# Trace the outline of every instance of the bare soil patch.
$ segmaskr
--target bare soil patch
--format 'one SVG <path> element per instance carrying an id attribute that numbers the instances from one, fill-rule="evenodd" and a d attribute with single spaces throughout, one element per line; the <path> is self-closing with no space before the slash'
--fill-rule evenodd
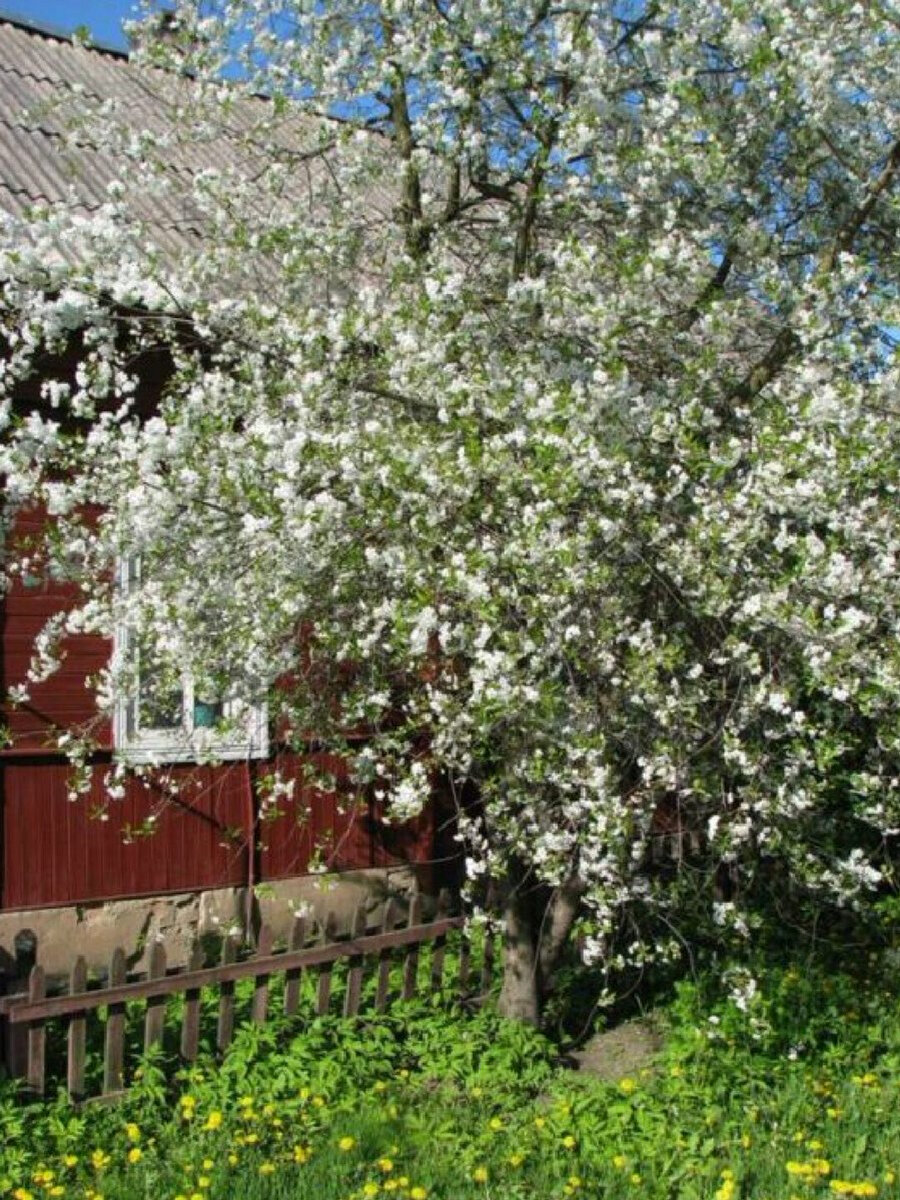
<path id="1" fill-rule="evenodd" d="M 625 1022 L 609 1030 L 595 1035 L 581 1048 L 571 1054 L 578 1070 L 596 1075 L 613 1083 L 623 1078 L 636 1075 L 643 1069 L 651 1067 L 655 1056 L 662 1046 L 662 1036 L 651 1019 L 638 1019 Z"/>

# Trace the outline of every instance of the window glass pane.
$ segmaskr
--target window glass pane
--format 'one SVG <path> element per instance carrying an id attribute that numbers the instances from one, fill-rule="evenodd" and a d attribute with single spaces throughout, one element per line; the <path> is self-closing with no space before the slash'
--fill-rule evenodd
<path id="1" fill-rule="evenodd" d="M 180 680 L 173 679 L 172 672 L 153 660 L 152 655 L 144 647 L 139 653 L 138 721 L 140 729 L 183 729 L 185 705 L 184 687 Z"/>
<path id="2" fill-rule="evenodd" d="M 211 728 L 216 726 L 222 719 L 224 712 L 224 707 L 222 701 L 195 699 L 193 706 L 193 728 Z"/>

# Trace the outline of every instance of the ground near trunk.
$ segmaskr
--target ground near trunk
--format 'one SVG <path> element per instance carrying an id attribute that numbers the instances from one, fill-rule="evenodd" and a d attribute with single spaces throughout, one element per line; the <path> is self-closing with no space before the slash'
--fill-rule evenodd
<path id="1" fill-rule="evenodd" d="M 582 1047 L 570 1055 L 578 1070 L 615 1082 L 623 1078 L 637 1075 L 640 1071 L 651 1066 L 655 1056 L 662 1046 L 662 1036 L 651 1018 L 643 1018 L 625 1022 L 609 1030 L 595 1035 Z"/>

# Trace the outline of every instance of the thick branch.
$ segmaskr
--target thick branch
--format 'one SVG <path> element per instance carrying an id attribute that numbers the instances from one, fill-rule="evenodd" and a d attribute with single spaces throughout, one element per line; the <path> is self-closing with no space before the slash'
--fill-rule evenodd
<path id="1" fill-rule="evenodd" d="M 692 305 L 678 321 L 676 327 L 679 332 L 687 332 L 701 316 L 706 306 L 716 295 L 722 291 L 733 266 L 733 262 L 730 248 L 724 254 L 721 262 L 713 278 L 708 282 Z"/>
<path id="2" fill-rule="evenodd" d="M 582 898 L 584 894 L 584 885 L 577 876 L 572 876 L 561 885 L 554 894 L 548 906 L 547 913 L 540 935 L 538 954 L 539 977 L 543 988 L 546 987 L 580 910 Z"/>

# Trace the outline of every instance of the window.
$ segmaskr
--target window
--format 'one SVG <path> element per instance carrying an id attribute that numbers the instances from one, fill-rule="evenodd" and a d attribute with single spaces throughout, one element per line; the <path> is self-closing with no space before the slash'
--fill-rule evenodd
<path id="1" fill-rule="evenodd" d="M 268 756 L 268 726 L 266 704 L 260 703 L 251 705 L 228 697 L 199 694 L 190 673 L 173 679 L 154 665 L 151 648 L 141 643 L 132 630 L 123 624 L 116 629 L 114 655 L 121 678 L 128 680 L 113 702 L 113 748 L 131 763 L 190 761 L 209 758 L 234 760 Z M 133 557 L 121 561 L 118 573 L 118 584 L 126 594 L 140 582 L 140 561 Z"/>

